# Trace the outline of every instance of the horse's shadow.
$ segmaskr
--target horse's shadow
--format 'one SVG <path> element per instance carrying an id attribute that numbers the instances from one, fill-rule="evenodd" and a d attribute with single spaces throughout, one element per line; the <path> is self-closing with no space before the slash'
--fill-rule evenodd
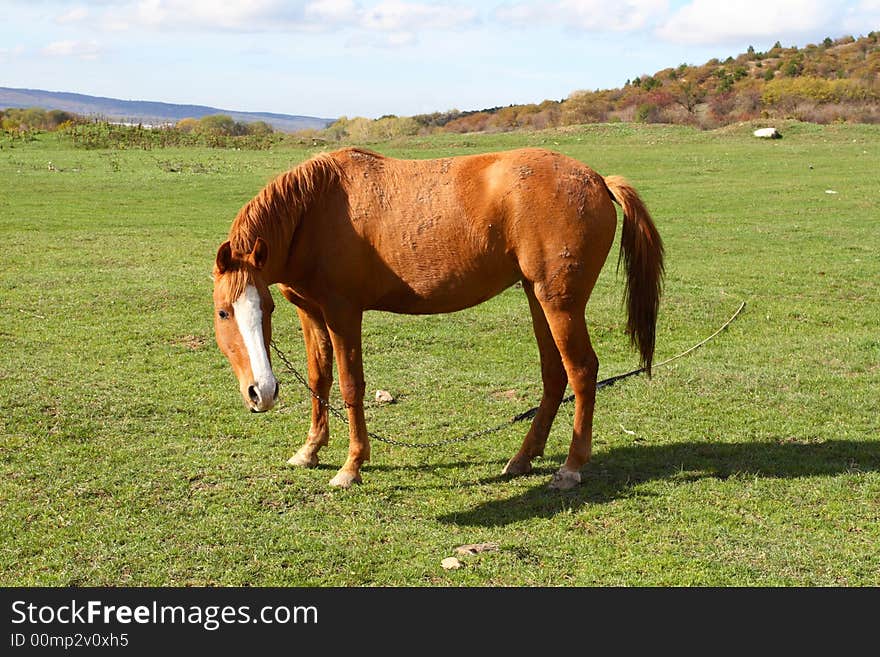
<path id="1" fill-rule="evenodd" d="M 794 478 L 880 471 L 880 440 L 866 441 L 831 440 L 820 443 L 679 443 L 664 445 L 636 445 L 614 448 L 595 454 L 593 460 L 583 471 L 583 484 L 572 491 L 560 492 L 548 489 L 546 476 L 556 468 L 539 468 L 540 482 L 525 492 L 515 497 L 481 503 L 468 510 L 443 515 L 438 518 L 441 522 L 469 526 L 497 527 L 536 517 L 550 518 L 561 512 L 576 509 L 587 504 L 601 504 L 638 494 L 637 485 L 654 480 L 692 481 L 709 478 L 722 479 L 738 476 L 769 478 Z M 501 478 L 494 477 L 482 483 Z"/>

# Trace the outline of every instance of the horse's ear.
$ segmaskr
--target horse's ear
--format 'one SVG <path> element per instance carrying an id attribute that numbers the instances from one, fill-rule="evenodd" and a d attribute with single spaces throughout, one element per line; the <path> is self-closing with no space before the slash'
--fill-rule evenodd
<path id="1" fill-rule="evenodd" d="M 222 274 L 232 268 L 232 251 L 230 241 L 225 241 L 219 248 L 216 256 L 215 267 L 217 274 Z"/>
<path id="2" fill-rule="evenodd" d="M 252 251 L 250 257 L 252 263 L 255 269 L 260 270 L 264 267 L 268 258 L 268 246 L 264 239 L 260 237 L 257 237 Z"/>

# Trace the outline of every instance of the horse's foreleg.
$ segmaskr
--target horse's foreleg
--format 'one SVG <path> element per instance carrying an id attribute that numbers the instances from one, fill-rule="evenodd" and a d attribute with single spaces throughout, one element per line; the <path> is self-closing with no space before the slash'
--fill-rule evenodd
<path id="1" fill-rule="evenodd" d="M 365 421 L 363 403 L 365 388 L 362 359 L 361 336 L 362 311 L 344 310 L 325 314 L 337 362 L 341 393 L 348 413 L 350 442 L 348 458 L 336 475 L 330 482 L 330 486 L 349 488 L 353 483 L 361 483 L 360 466 L 370 458 L 370 448 Z"/>
<path id="2" fill-rule="evenodd" d="M 301 322 L 308 363 L 308 379 L 311 390 L 316 394 L 312 396 L 311 423 L 306 441 L 293 457 L 288 460 L 289 465 L 304 467 L 315 467 L 318 463 L 318 450 L 329 442 L 328 408 L 315 395 L 326 402 L 329 398 L 333 373 L 333 349 L 329 333 L 323 318 L 319 312 L 306 311 L 297 306 L 297 311 Z"/>
<path id="3" fill-rule="evenodd" d="M 580 469 L 591 459 L 592 425 L 595 400 L 596 384 L 599 363 L 590 341 L 584 317 L 584 308 L 557 308 L 544 303 L 544 308 L 552 335 L 559 350 L 571 386 L 575 395 L 575 407 L 572 438 L 568 456 L 564 464 L 554 476 L 550 487 L 561 489 L 573 488 L 581 482 Z"/>
<path id="4" fill-rule="evenodd" d="M 567 383 L 567 375 L 543 310 L 536 298 L 531 284 L 524 281 L 523 286 L 527 296 L 532 318 L 533 327 L 539 350 L 543 387 L 543 395 L 536 415 L 518 453 L 511 458 L 503 470 L 502 474 L 515 475 L 526 474 L 532 470 L 531 462 L 533 458 L 543 455 L 548 436 L 562 399 Z"/>

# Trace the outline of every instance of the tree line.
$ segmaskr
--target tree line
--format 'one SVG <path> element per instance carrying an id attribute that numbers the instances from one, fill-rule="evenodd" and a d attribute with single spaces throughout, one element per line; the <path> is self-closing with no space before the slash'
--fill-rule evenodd
<path id="1" fill-rule="evenodd" d="M 56 110 L 10 108 L 0 111 L 1 145 L 14 147 L 17 141 L 31 141 L 38 132 L 58 132 L 75 146 L 86 148 L 129 148 L 150 149 L 155 147 L 188 146 L 267 148 L 283 139 L 270 124 L 263 121 L 248 123 L 234 121 L 231 117 L 222 114 L 205 116 L 199 119 L 185 118 L 174 124 L 151 126 L 113 121 L 99 117 L 86 118 L 73 113 Z"/>

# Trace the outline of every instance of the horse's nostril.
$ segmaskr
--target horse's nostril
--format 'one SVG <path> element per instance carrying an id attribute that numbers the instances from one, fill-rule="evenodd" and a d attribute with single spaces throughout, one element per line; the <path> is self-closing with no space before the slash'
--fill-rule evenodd
<path id="1" fill-rule="evenodd" d="M 256 388 L 253 384 L 248 387 L 248 395 L 251 401 L 255 403 L 259 403 L 259 396 Z"/>
<path id="2" fill-rule="evenodd" d="M 275 400 L 277 400 L 279 392 L 279 385 L 277 381 L 276 381 L 273 398 Z"/>

